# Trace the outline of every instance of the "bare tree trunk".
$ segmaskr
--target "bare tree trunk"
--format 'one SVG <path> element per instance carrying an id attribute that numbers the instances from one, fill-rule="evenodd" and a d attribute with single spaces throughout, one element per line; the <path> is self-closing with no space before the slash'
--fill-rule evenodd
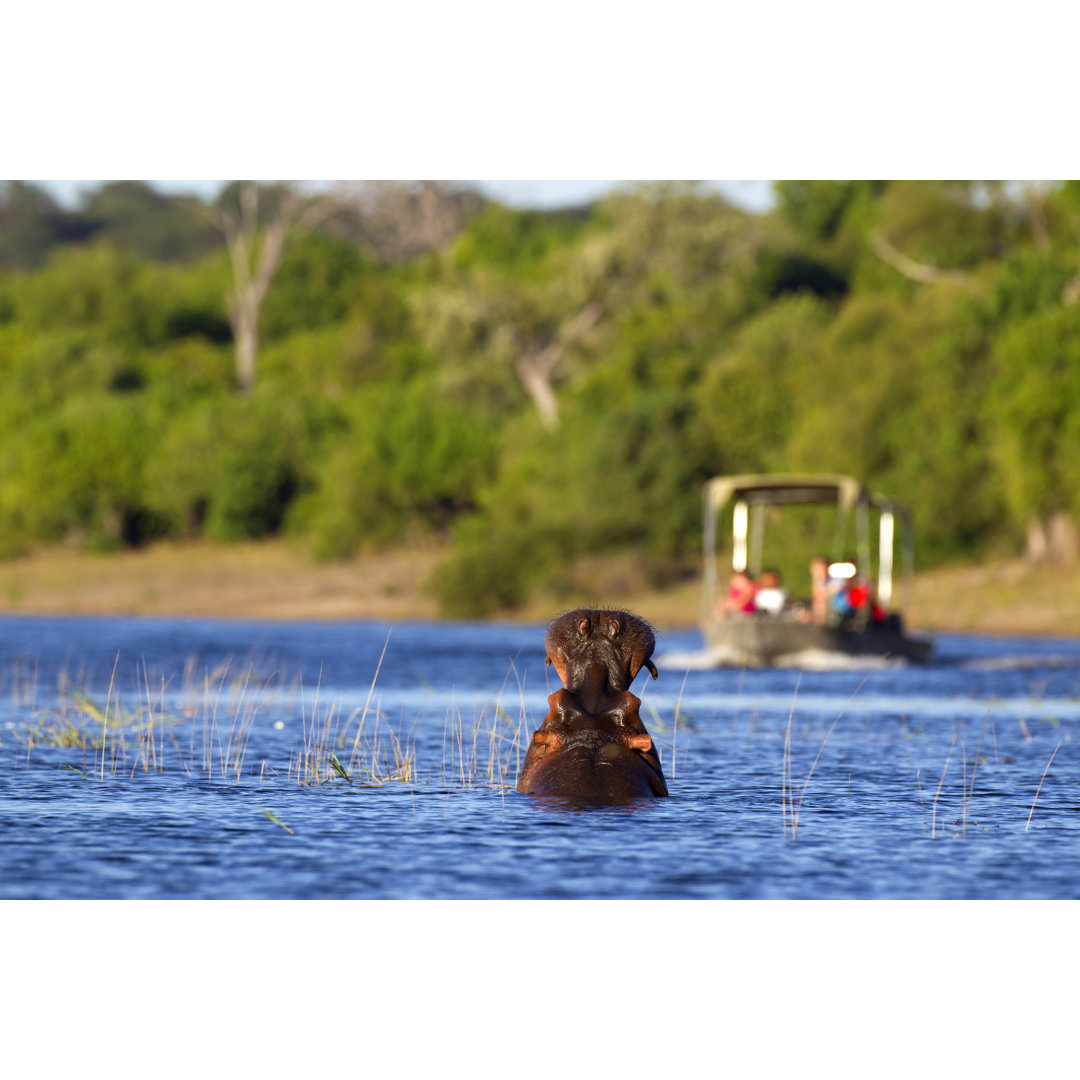
<path id="1" fill-rule="evenodd" d="M 537 409 L 544 427 L 550 431 L 556 430 L 558 426 L 558 404 L 551 382 L 555 367 L 560 355 L 560 350 L 554 345 L 549 345 L 542 349 L 525 353 L 515 363 L 515 368 L 526 392 Z"/>
<path id="2" fill-rule="evenodd" d="M 1025 558 L 1029 563 L 1036 564 L 1040 563 L 1073 564 L 1080 555 L 1080 532 L 1071 514 L 1058 510 L 1045 520 L 1034 515 L 1028 519 Z"/>
<path id="3" fill-rule="evenodd" d="M 1028 518 L 1026 530 L 1025 558 L 1027 562 L 1034 564 L 1040 563 L 1046 560 L 1049 547 L 1045 526 L 1041 518 L 1033 515 Z"/>
<path id="4" fill-rule="evenodd" d="M 286 238 L 291 228 L 312 225 L 332 208 L 326 203 L 310 203 L 305 210 L 303 196 L 295 188 L 287 187 L 274 217 L 264 227 L 260 245 L 258 239 L 260 223 L 258 183 L 246 180 L 241 188 L 238 214 L 222 208 L 218 214 L 218 223 L 224 234 L 233 270 L 233 285 L 227 296 L 228 312 L 236 346 L 237 387 L 242 392 L 247 393 L 254 384 L 259 343 L 259 315 L 262 304 L 280 264 Z"/>
<path id="5" fill-rule="evenodd" d="M 1058 511 L 1051 515 L 1047 527 L 1050 556 L 1053 562 L 1072 565 L 1080 554 L 1080 535 L 1075 522 L 1071 515 L 1063 511 Z"/>
<path id="6" fill-rule="evenodd" d="M 603 312 L 603 306 L 597 301 L 591 301 L 560 329 L 554 340 L 542 346 L 527 350 L 515 362 L 515 368 L 523 387 L 537 409 L 544 427 L 550 431 L 556 430 L 559 422 L 558 403 L 552 383 L 555 370 L 564 350 L 568 345 L 584 336 L 599 320 Z"/>
<path id="7" fill-rule="evenodd" d="M 258 311 L 250 302 L 234 306 L 230 301 L 230 316 L 234 337 L 236 353 L 236 373 L 238 389 L 245 394 L 253 387 L 258 349 Z"/>

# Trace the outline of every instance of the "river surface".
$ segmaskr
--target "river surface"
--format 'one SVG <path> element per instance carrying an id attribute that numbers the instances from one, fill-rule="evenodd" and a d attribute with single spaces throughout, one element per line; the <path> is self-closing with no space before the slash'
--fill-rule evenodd
<path id="1" fill-rule="evenodd" d="M 0 898 L 569 898 L 1073 898 L 1080 887 L 1080 640 L 939 635 L 933 664 L 811 671 L 702 668 L 699 635 L 692 630 L 659 635 L 657 683 L 641 674 L 632 689 L 643 698 L 642 717 L 659 745 L 672 798 L 618 806 L 584 806 L 517 794 L 513 789 L 525 748 L 559 679 L 544 663 L 543 627 L 474 623 L 270 622 L 154 618 L 0 617 Z"/>

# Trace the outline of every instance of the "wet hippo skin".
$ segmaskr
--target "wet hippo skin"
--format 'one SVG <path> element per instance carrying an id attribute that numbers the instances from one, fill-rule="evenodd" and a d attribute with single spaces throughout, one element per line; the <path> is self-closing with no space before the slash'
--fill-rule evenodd
<path id="1" fill-rule="evenodd" d="M 640 701 L 628 688 L 643 665 L 656 679 L 657 671 L 651 660 L 656 640 L 651 626 L 638 616 L 619 610 L 580 609 L 561 615 L 549 625 L 545 639 L 547 662 L 554 666 L 565 687 L 549 696 L 549 712 L 534 735 L 517 784 L 518 792 L 586 798 L 630 798 L 669 795 L 656 748 L 639 715 Z"/>

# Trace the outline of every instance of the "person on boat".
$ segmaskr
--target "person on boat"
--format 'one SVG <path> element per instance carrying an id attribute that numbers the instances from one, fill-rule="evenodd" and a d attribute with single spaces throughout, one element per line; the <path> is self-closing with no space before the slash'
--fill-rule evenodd
<path id="1" fill-rule="evenodd" d="M 877 623 L 885 622 L 888 614 L 877 602 L 870 584 L 865 578 L 858 577 L 852 581 L 847 590 L 847 599 L 853 613 L 861 622 L 870 621 Z"/>
<path id="2" fill-rule="evenodd" d="M 830 613 L 832 617 L 832 622 L 843 625 L 854 617 L 857 609 L 852 599 L 850 586 L 847 581 L 834 579 L 830 593 Z"/>
<path id="3" fill-rule="evenodd" d="M 829 560 L 823 556 L 818 555 L 811 559 L 810 564 L 811 590 L 811 598 L 810 621 L 818 625 L 824 625 L 828 622 L 829 604 L 829 576 L 828 572 Z"/>
<path id="4" fill-rule="evenodd" d="M 788 600 L 787 590 L 782 587 L 780 572 L 770 569 L 762 572 L 758 580 L 758 586 L 754 596 L 755 611 L 774 616 L 780 616 L 787 606 Z"/>
<path id="5" fill-rule="evenodd" d="M 871 621 L 877 623 L 885 621 L 886 613 L 877 602 L 869 581 L 859 573 L 855 563 L 837 564 L 831 568 L 830 605 L 835 620 L 844 628 L 863 627 Z"/>
<path id="6" fill-rule="evenodd" d="M 866 595 L 857 587 L 860 580 L 858 567 L 853 559 L 829 564 L 826 587 L 829 612 L 829 623 L 833 625 L 850 626 L 856 615 L 860 604 L 864 602 Z"/>
<path id="7" fill-rule="evenodd" d="M 753 614 L 756 610 L 755 604 L 756 586 L 752 576 L 747 571 L 737 571 L 732 575 L 727 595 L 723 601 L 722 610 L 723 617 L 728 618 L 749 614 Z"/>

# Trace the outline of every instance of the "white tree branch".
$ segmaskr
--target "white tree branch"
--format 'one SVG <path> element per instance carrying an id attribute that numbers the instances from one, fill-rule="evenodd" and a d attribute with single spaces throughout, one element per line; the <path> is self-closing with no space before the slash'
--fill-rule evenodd
<path id="1" fill-rule="evenodd" d="M 599 320 L 603 313 L 603 305 L 595 300 L 589 302 L 570 320 L 561 327 L 553 340 L 542 346 L 526 350 L 515 362 L 515 368 L 524 388 L 538 410 L 543 425 L 549 430 L 555 430 L 558 426 L 558 403 L 552 384 L 554 372 L 566 347 L 584 336 Z"/>
<path id="2" fill-rule="evenodd" d="M 910 279 L 924 284 L 953 283 L 964 283 L 973 280 L 972 275 L 966 272 L 953 270 L 944 270 L 910 259 L 895 248 L 879 230 L 870 234 L 870 244 L 880 258 L 899 272 Z"/>

